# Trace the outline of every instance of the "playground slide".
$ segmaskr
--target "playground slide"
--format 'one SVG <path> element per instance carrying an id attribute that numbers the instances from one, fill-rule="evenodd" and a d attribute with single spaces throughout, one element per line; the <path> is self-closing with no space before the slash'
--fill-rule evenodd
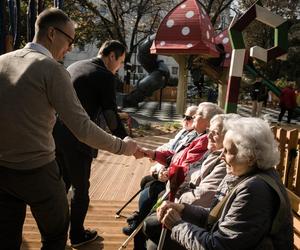
<path id="1" fill-rule="evenodd" d="M 123 96 L 123 106 L 126 107 L 133 106 L 137 106 L 139 102 L 143 101 L 146 96 L 151 96 L 154 91 L 164 87 L 167 83 L 170 77 L 169 69 L 163 60 L 159 60 L 157 55 L 150 54 L 150 48 L 154 39 L 155 39 L 155 34 L 149 36 L 139 45 L 138 50 L 137 58 L 142 67 L 149 73 L 144 79 L 139 80 L 135 88 L 127 95 Z"/>
<path id="2" fill-rule="evenodd" d="M 251 74 L 256 77 L 257 76 L 262 77 L 262 83 L 266 85 L 275 95 L 279 97 L 281 92 L 281 90 L 269 80 L 264 77 L 254 68 L 249 65 L 245 65 L 245 69 Z M 300 115 L 300 107 L 298 106 L 295 110 L 296 115 Z"/>

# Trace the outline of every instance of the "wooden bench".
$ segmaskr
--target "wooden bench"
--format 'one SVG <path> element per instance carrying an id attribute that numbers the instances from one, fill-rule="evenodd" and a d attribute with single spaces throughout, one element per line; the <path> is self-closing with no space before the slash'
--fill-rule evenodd
<path id="1" fill-rule="evenodd" d="M 276 168 L 287 190 L 291 204 L 292 208 L 293 215 L 294 237 L 294 249 L 300 250 L 300 160 L 299 153 L 300 147 L 299 134 L 299 130 L 295 129 L 289 131 L 282 128 L 274 127 L 272 129 L 275 136 L 279 143 L 280 155 L 280 162 Z"/>

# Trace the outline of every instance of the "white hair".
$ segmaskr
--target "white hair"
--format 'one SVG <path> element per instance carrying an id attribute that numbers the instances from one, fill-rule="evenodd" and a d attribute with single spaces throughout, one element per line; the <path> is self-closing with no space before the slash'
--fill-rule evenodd
<path id="1" fill-rule="evenodd" d="M 227 125 L 228 130 L 225 136 L 226 139 L 230 139 L 234 143 L 238 150 L 237 157 L 237 161 L 243 162 L 248 161 L 253 163 L 252 165 L 260 169 L 265 170 L 269 169 L 276 166 L 279 162 L 280 156 L 278 148 L 278 144 L 275 139 L 270 127 L 267 122 L 259 118 L 247 118 L 243 117 L 243 118 L 232 120 Z"/>
<path id="2" fill-rule="evenodd" d="M 223 111 L 217 104 L 209 102 L 203 102 L 199 104 L 197 113 L 210 120 L 212 117 L 218 114 L 222 114 L 224 113 Z M 200 113 L 201 111 L 201 114 Z"/>
<path id="3" fill-rule="evenodd" d="M 222 124 L 222 134 L 225 134 L 228 128 L 228 125 L 226 124 L 230 124 L 230 122 L 235 120 L 241 118 L 241 116 L 237 114 L 233 113 L 228 113 L 230 114 L 218 114 L 212 117 L 212 119 L 210 121 L 210 126 L 217 123 L 218 124 Z"/>
<path id="4" fill-rule="evenodd" d="M 198 106 L 194 105 L 187 107 L 186 112 L 190 112 L 191 114 L 192 117 L 196 112 L 198 108 Z"/>

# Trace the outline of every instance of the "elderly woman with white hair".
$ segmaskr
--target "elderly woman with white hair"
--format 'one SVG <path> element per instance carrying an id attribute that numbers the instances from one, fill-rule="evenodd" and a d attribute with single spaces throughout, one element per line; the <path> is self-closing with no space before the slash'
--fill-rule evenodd
<path id="1" fill-rule="evenodd" d="M 219 186 L 218 191 L 210 211 L 202 207 L 184 204 L 164 203 L 158 210 L 158 218 L 171 232 L 171 238 L 179 244 L 171 249 L 244 249 L 275 249 L 286 250 L 293 249 L 293 239 L 292 216 L 289 200 L 285 189 L 274 167 L 279 161 L 278 146 L 268 124 L 259 118 L 242 118 L 230 123 L 230 128 L 224 137 L 224 159 L 227 165 L 227 175 Z"/>

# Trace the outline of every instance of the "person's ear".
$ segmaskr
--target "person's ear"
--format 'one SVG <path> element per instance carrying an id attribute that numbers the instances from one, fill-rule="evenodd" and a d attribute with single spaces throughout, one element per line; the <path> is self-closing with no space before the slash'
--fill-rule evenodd
<path id="1" fill-rule="evenodd" d="M 112 52 L 110 52 L 109 56 L 110 60 L 114 60 L 115 58 L 115 54 L 112 50 Z"/>
<path id="2" fill-rule="evenodd" d="M 52 27 L 48 27 L 47 34 L 47 36 L 51 42 L 54 40 L 55 33 L 55 29 Z"/>

